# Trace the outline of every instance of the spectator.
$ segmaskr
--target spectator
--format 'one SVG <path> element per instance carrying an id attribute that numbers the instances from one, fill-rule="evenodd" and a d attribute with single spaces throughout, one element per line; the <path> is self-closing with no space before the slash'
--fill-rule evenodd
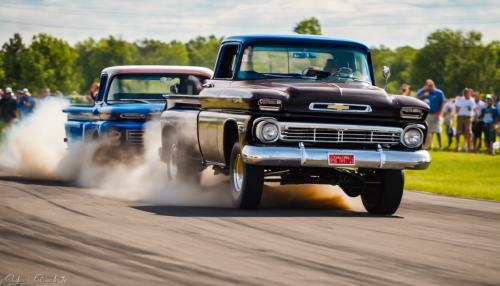
<path id="1" fill-rule="evenodd" d="M 21 93 L 22 95 L 19 100 L 18 105 L 18 109 L 20 113 L 20 117 L 22 118 L 26 117 L 32 113 L 35 106 L 35 103 L 28 89 L 24 88 Z"/>
<path id="2" fill-rule="evenodd" d="M 500 113 L 500 93 L 497 93 L 496 98 L 496 107 L 499 113 Z"/>
<path id="3" fill-rule="evenodd" d="M 6 88 L 6 92 L 2 93 L 2 97 L 0 100 L 0 120 L 2 120 L 7 123 L 9 123 L 16 118 L 17 107 L 17 103 L 15 99 L 13 97 L 13 93 L 11 88 Z"/>
<path id="4" fill-rule="evenodd" d="M 41 99 L 45 99 L 51 96 L 51 93 L 49 88 L 45 88 L 42 93 L 42 95 Z"/>
<path id="5" fill-rule="evenodd" d="M 405 83 L 402 86 L 401 91 L 401 95 L 410 96 L 411 94 L 411 86 L 409 84 Z"/>
<path id="6" fill-rule="evenodd" d="M 64 96 L 64 95 L 60 90 L 56 90 L 55 95 L 54 93 L 54 97 L 59 98 L 63 98 Z"/>
<path id="7" fill-rule="evenodd" d="M 89 94 L 92 101 L 96 101 L 97 99 L 99 88 L 99 84 L 94 82 L 91 86 Z"/>
<path id="8" fill-rule="evenodd" d="M 453 138 L 455 135 L 454 121 L 455 109 L 455 99 L 448 99 L 445 104 L 443 108 L 443 112 L 444 124 L 446 128 L 446 133 L 448 141 L 448 146 L 447 144 L 446 150 L 450 148 L 452 144 Z"/>
<path id="9" fill-rule="evenodd" d="M 5 93 L 10 94 L 10 98 L 11 97 L 15 100 L 17 100 L 17 98 L 14 93 L 11 87 L 7 87 L 5 90 Z"/>
<path id="10" fill-rule="evenodd" d="M 459 151 L 460 139 L 460 135 L 463 135 L 464 139 L 464 151 L 467 152 L 471 149 L 472 118 L 474 114 L 475 102 L 472 96 L 472 90 L 466 87 L 463 91 L 463 95 L 458 101 L 456 105 L 457 121 L 457 127 L 456 144 L 455 151 Z"/>
<path id="11" fill-rule="evenodd" d="M 473 92 L 473 95 L 475 103 L 474 113 L 472 125 L 472 131 L 473 135 L 472 140 L 472 147 L 474 151 L 479 151 L 481 147 L 481 139 L 483 131 L 483 127 L 484 123 L 480 116 L 482 111 L 486 106 L 485 102 L 481 100 L 481 98 L 480 93 L 476 91 L 477 92 Z"/>
<path id="12" fill-rule="evenodd" d="M 432 149 L 433 141 L 433 134 L 436 133 L 438 140 L 439 148 L 442 148 L 441 132 L 441 125 L 440 120 L 441 116 L 441 112 L 445 102 L 445 97 L 444 93 L 440 89 L 436 88 L 435 84 L 432 79 L 427 79 L 424 85 L 421 89 L 417 91 L 417 97 L 422 100 L 428 103 L 430 107 L 430 110 L 426 120 L 428 125 L 428 131 L 426 147 L 429 149 Z"/>
<path id="13" fill-rule="evenodd" d="M 486 98 L 486 106 L 483 108 L 480 116 L 484 123 L 483 130 L 484 130 L 485 144 L 487 148 L 489 154 L 494 155 L 493 144 L 496 140 L 495 124 L 499 122 L 500 118 L 500 114 L 493 104 L 493 99 L 489 94 Z"/>

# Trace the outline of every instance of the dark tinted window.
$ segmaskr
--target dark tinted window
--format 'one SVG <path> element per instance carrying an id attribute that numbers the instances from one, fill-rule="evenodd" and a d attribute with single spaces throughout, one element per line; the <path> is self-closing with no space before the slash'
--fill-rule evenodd
<path id="1" fill-rule="evenodd" d="M 221 47 L 220 55 L 218 61 L 218 65 L 216 69 L 216 73 L 215 78 L 219 78 L 224 79 L 232 78 L 234 74 L 236 63 L 236 57 L 238 49 L 238 45 L 234 44 L 229 44 Z"/>

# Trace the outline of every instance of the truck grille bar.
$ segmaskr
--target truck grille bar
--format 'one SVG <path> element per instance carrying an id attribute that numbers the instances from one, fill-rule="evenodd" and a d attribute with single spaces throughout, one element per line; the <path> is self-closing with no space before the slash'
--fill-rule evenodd
<path id="1" fill-rule="evenodd" d="M 143 144 L 144 138 L 144 130 L 126 130 L 126 143 L 131 144 L 135 144 L 139 145 Z"/>
<path id="2" fill-rule="evenodd" d="M 287 142 L 307 142 L 330 143 L 350 143 L 373 144 L 399 144 L 403 129 L 395 127 L 356 125 L 332 124 L 317 124 L 289 122 L 279 122 L 280 130 L 280 140 Z"/>

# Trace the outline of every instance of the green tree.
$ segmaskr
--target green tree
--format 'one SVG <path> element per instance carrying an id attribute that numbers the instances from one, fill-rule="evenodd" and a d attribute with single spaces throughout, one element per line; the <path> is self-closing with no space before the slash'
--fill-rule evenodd
<path id="1" fill-rule="evenodd" d="M 165 43 L 157 40 L 147 40 L 142 41 L 137 44 L 138 49 L 138 53 L 136 61 L 137 64 L 176 65 L 189 65 L 189 60 L 188 51 L 183 43 L 177 41 L 173 41 L 169 43 Z"/>
<path id="2" fill-rule="evenodd" d="M 2 45 L 1 59 L 2 65 L 3 75 L 2 86 L 11 86 L 16 87 L 23 83 L 21 78 L 24 70 L 22 63 L 22 59 L 25 57 L 26 49 L 20 34 L 16 33 L 7 42 Z"/>
<path id="3" fill-rule="evenodd" d="M 189 60 L 190 65 L 207 67 L 209 68 L 213 68 L 215 64 L 216 59 L 220 44 L 223 38 L 218 38 L 213 35 L 208 36 L 210 37 L 204 37 L 200 36 L 194 39 L 192 39 L 186 43 L 186 48 L 188 52 Z"/>
<path id="4" fill-rule="evenodd" d="M 5 82 L 5 74 L 3 62 L 3 52 L 4 51 L 0 50 L 0 86 L 4 86 Z"/>
<path id="5" fill-rule="evenodd" d="M 111 36 L 107 38 L 97 41 L 90 39 L 77 43 L 76 48 L 78 56 L 77 61 L 83 80 L 82 92 L 86 92 L 93 82 L 98 80 L 101 70 L 107 67 L 111 66 L 132 64 L 136 63 L 138 50 L 137 46 L 122 39 Z"/>
<path id="6" fill-rule="evenodd" d="M 66 42 L 62 40 L 46 34 L 33 35 L 31 46 L 26 51 L 25 57 L 20 61 L 25 69 L 21 77 L 21 83 L 35 91 L 41 91 L 43 88 L 48 87 L 54 90 L 58 89 L 67 92 L 79 89 L 80 81 L 75 66 L 77 55 L 74 49 Z"/>
<path id="7" fill-rule="evenodd" d="M 310 17 L 312 18 L 305 19 L 299 22 L 295 27 L 293 31 L 298 34 L 305 34 L 320 35 L 322 34 L 321 30 L 321 26 L 318 19 L 314 17 Z"/>
<path id="8" fill-rule="evenodd" d="M 410 72 L 411 74 L 412 63 L 416 55 L 417 51 L 416 49 L 409 46 L 405 46 L 397 48 L 394 50 L 388 48 L 384 46 L 380 46 L 379 48 L 372 48 L 372 57 L 375 75 L 376 77 L 376 82 L 378 86 L 383 87 L 385 82 L 383 78 L 382 70 L 384 65 L 391 67 L 391 77 L 388 83 L 387 88 L 388 92 L 398 94 L 403 83 L 411 83 Z"/>

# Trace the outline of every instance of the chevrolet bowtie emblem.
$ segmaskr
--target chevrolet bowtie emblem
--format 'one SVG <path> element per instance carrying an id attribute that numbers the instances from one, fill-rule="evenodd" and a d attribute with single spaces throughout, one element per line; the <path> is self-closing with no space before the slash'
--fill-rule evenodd
<path id="1" fill-rule="evenodd" d="M 337 111 L 349 110 L 351 108 L 347 105 L 341 104 L 331 104 L 327 106 L 327 109 L 333 109 Z"/>

